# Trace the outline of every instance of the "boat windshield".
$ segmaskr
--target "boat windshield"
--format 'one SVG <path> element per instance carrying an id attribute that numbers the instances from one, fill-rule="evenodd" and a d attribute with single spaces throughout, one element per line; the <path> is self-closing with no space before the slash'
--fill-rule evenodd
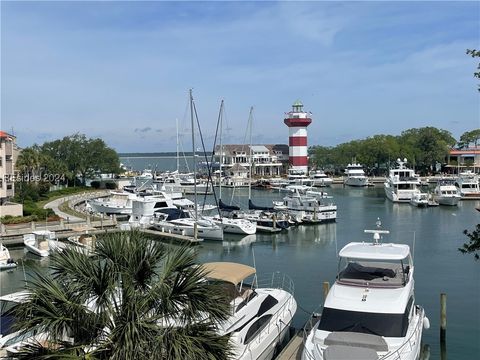
<path id="1" fill-rule="evenodd" d="M 409 302 L 403 314 L 385 313 L 376 313 L 352 311 L 329 308 L 324 308 L 318 328 L 320 330 L 335 332 L 355 332 L 387 337 L 404 337 L 407 331 L 409 314 L 413 303 L 413 296 Z"/>
<path id="2" fill-rule="evenodd" d="M 396 261 L 392 260 L 363 260 L 346 258 L 342 257 L 339 263 L 339 271 L 337 277 L 337 283 L 347 285 L 363 285 L 366 283 L 373 287 L 398 287 L 405 286 L 409 279 L 410 268 L 408 259 Z"/>

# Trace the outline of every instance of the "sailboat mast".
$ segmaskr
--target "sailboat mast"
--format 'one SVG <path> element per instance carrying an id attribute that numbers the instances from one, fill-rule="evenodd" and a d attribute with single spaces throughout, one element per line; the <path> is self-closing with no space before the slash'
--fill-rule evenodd
<path id="1" fill-rule="evenodd" d="M 252 173 L 252 168 L 253 164 L 252 157 L 252 121 L 253 105 L 250 109 L 249 118 L 249 122 L 248 120 L 249 126 L 249 144 L 250 142 L 249 151 L 249 190 L 248 195 L 249 201 L 251 198 L 251 193 Z"/>
<path id="2" fill-rule="evenodd" d="M 177 174 L 179 171 L 179 133 L 178 122 L 178 118 L 176 118 L 176 166 Z"/>
<path id="3" fill-rule="evenodd" d="M 224 101 L 222 98 L 220 109 L 220 158 L 220 162 L 219 169 L 220 173 L 219 178 L 219 198 L 221 201 L 222 197 L 222 175 L 223 155 L 223 144 L 222 140 L 223 120 L 223 111 Z"/>
<path id="4" fill-rule="evenodd" d="M 195 155 L 196 157 L 195 144 L 195 136 L 194 115 L 194 107 L 193 109 L 194 104 L 193 100 L 192 89 L 189 90 L 190 98 L 190 104 L 192 135 L 192 150 L 193 154 L 194 174 L 194 202 L 195 216 L 195 220 L 199 219 L 198 218 L 197 197 L 196 175 L 196 162 Z"/>

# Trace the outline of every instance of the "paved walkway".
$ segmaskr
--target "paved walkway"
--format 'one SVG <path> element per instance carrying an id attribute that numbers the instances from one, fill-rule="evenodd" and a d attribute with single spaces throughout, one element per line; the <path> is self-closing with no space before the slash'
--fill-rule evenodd
<path id="1" fill-rule="evenodd" d="M 52 201 L 44 205 L 43 209 L 52 209 L 56 215 L 70 222 L 84 222 L 86 218 L 82 218 L 68 214 L 60 210 L 59 207 L 62 203 L 69 202 L 70 208 L 70 202 L 74 201 L 76 203 L 93 198 L 97 197 L 104 196 L 110 192 L 108 191 L 96 191 L 94 192 L 88 192 L 76 194 L 59 198 Z"/>

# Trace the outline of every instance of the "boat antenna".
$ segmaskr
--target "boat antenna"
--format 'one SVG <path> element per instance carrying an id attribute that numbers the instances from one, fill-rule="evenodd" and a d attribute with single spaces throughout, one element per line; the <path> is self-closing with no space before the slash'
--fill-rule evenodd
<path id="1" fill-rule="evenodd" d="M 372 233 L 373 235 L 374 246 L 380 244 L 381 236 L 381 234 L 389 234 L 389 231 L 387 230 L 381 230 L 381 226 L 382 224 L 379 217 L 378 219 L 377 217 L 376 225 L 376 229 L 374 230 L 364 230 L 364 233 Z"/>

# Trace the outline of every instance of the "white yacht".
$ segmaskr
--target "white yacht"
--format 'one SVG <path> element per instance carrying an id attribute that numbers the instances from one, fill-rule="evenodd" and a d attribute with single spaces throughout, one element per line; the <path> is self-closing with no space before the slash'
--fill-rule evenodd
<path id="1" fill-rule="evenodd" d="M 230 218 L 216 215 L 218 216 L 206 217 L 222 227 L 224 233 L 236 234 L 251 235 L 256 233 L 256 223 L 246 219 L 238 218 Z"/>
<path id="2" fill-rule="evenodd" d="M 373 233 L 373 243 L 365 242 L 351 242 L 340 250 L 339 272 L 333 285 L 326 298 L 320 321 L 315 324 L 305 341 L 302 360 L 321 360 L 340 359 L 344 360 L 369 359 L 381 359 L 415 360 L 419 357 L 421 346 L 422 328 L 429 329 L 429 322 L 422 307 L 415 304 L 414 289 L 414 268 L 408 244 L 381 243 L 381 236 L 390 232 L 380 229 L 381 222 L 377 222 L 377 230 L 365 230 L 365 233 Z"/>
<path id="3" fill-rule="evenodd" d="M 94 213 L 115 214 L 130 214 L 132 210 L 132 201 L 138 197 L 137 193 L 133 193 L 126 191 L 122 192 L 116 191 L 112 191 L 108 197 L 96 198 L 97 199 L 88 200 L 88 204 Z"/>
<path id="4" fill-rule="evenodd" d="M 93 212 L 98 213 L 124 215 L 129 215 L 132 213 L 133 203 L 137 201 L 149 200 L 155 208 L 164 206 L 165 203 L 173 201 L 173 205 L 182 205 L 188 201 L 190 205 L 194 203 L 182 197 L 184 196 L 180 193 L 167 193 L 164 191 L 155 191 L 157 190 L 143 193 L 135 192 L 134 193 L 127 191 L 112 191 L 109 196 L 90 200 L 89 199 L 88 203 Z"/>
<path id="5" fill-rule="evenodd" d="M 59 243 L 55 236 L 55 232 L 48 230 L 36 230 L 31 233 L 23 235 L 24 244 L 28 251 L 36 255 L 43 257 L 49 256 L 50 251 L 62 248 L 64 244 Z"/>
<path id="6" fill-rule="evenodd" d="M 350 163 L 352 164 L 348 164 L 346 169 L 345 170 L 345 175 L 347 176 L 344 182 L 345 185 L 352 186 L 360 187 L 367 186 L 368 184 L 368 179 L 365 175 L 365 173 L 361 164 L 355 163 Z"/>
<path id="7" fill-rule="evenodd" d="M 211 220 L 198 216 L 197 219 L 190 217 L 189 213 L 185 212 L 180 209 L 161 209 L 157 211 L 152 219 L 151 225 L 156 229 L 165 232 L 192 237 L 197 237 L 201 239 L 219 240 L 223 240 L 223 228 Z"/>
<path id="8" fill-rule="evenodd" d="M 427 207 L 429 204 L 429 195 L 426 193 L 418 192 L 413 194 L 410 200 L 410 204 L 417 207 Z"/>
<path id="9" fill-rule="evenodd" d="M 30 293 L 25 290 L 20 291 L 0 296 L 0 325 L 1 323 L 0 332 L 0 358 L 4 358 L 8 355 L 6 349 L 7 348 L 29 337 L 29 334 L 25 334 L 20 330 L 16 331 L 13 327 L 14 323 L 14 318 L 9 312 L 14 305 L 27 301 Z"/>
<path id="10" fill-rule="evenodd" d="M 302 194 L 298 189 L 291 194 L 284 197 L 283 199 L 283 203 L 274 202 L 274 208 L 277 210 L 285 210 L 299 222 L 310 223 L 319 223 L 335 221 L 336 219 L 337 206 L 332 203 L 326 204 L 322 204 L 318 198 L 312 195 Z"/>
<path id="11" fill-rule="evenodd" d="M 405 166 L 407 159 L 402 160 L 397 159 L 399 166 L 397 169 L 390 169 L 389 174 L 384 183 L 384 187 L 385 193 L 388 199 L 394 202 L 409 202 L 411 199 L 413 194 L 420 192 L 419 188 L 420 184 L 420 180 L 413 170 L 409 169 Z"/>
<path id="12" fill-rule="evenodd" d="M 288 173 L 287 178 L 290 185 L 304 185 L 311 186 L 313 181 L 311 178 L 306 175 L 303 171 L 294 169 L 288 169 Z"/>
<path id="13" fill-rule="evenodd" d="M 3 270 L 15 268 L 18 265 L 10 255 L 9 251 L 0 241 L 0 270 Z"/>
<path id="14" fill-rule="evenodd" d="M 479 175 L 475 173 L 470 170 L 461 172 L 455 180 L 455 185 L 459 188 L 462 199 L 480 199 L 480 192 Z"/>
<path id="15" fill-rule="evenodd" d="M 297 304 L 293 296 L 293 283 L 287 276 L 276 273 L 267 277 L 267 281 L 258 280 L 255 268 L 242 264 L 226 262 L 215 262 L 202 265 L 207 274 L 207 278 L 224 283 L 226 290 L 230 296 L 231 316 L 217 327 L 220 335 L 230 335 L 230 342 L 232 346 L 232 359 L 239 360 L 268 360 L 273 358 L 276 349 L 276 345 L 280 343 L 288 332 L 293 317 L 297 308 Z M 251 285 L 246 283 L 247 278 L 253 278 Z"/>
<path id="16" fill-rule="evenodd" d="M 333 179 L 327 176 L 323 170 L 315 170 L 310 172 L 311 185 L 317 187 L 325 187 L 329 186 L 333 183 Z"/>
<path id="17" fill-rule="evenodd" d="M 454 179 L 440 179 L 437 183 L 436 187 L 435 187 L 433 196 L 435 201 L 441 205 L 456 206 L 461 199 L 461 195 L 459 189 L 455 185 Z"/>

